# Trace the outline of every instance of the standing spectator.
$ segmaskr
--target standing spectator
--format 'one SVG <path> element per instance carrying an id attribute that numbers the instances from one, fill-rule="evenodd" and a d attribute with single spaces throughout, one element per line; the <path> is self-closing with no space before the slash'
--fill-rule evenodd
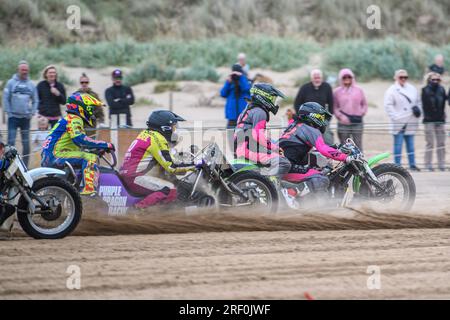
<path id="1" fill-rule="evenodd" d="M 47 118 L 42 116 L 38 116 L 37 118 L 38 130 L 35 131 L 31 134 L 32 152 L 34 156 L 31 160 L 32 164 L 39 166 L 41 160 L 39 156 L 36 156 L 36 154 L 41 154 L 43 144 L 45 141 L 47 137 L 49 132 L 48 129 L 48 120 Z"/>
<path id="2" fill-rule="evenodd" d="M 407 82 L 408 78 L 408 74 L 406 70 L 401 69 L 396 71 L 394 76 L 395 82 L 386 92 L 384 98 L 384 106 L 391 122 L 391 133 L 394 139 L 394 159 L 396 164 L 400 165 L 401 163 L 403 140 L 405 141 L 408 155 L 409 168 L 414 171 L 420 171 L 415 162 L 414 137 L 418 127 L 419 118 L 421 115 L 421 103 L 419 95 L 415 87 Z"/>
<path id="3" fill-rule="evenodd" d="M 84 73 L 83 72 L 79 80 L 80 82 L 80 86 L 81 86 L 77 91 L 77 92 L 90 94 L 91 95 L 100 101 L 102 101 L 97 93 L 93 91 L 89 85 L 90 84 L 90 80 L 88 76 Z M 94 113 L 94 115 L 96 119 L 96 125 L 103 126 L 104 124 L 105 118 L 103 108 L 95 108 Z"/>
<path id="4" fill-rule="evenodd" d="M 445 171 L 445 140 L 446 136 L 445 127 L 445 121 L 446 117 L 445 110 L 446 102 L 447 98 L 445 90 L 440 84 L 441 80 L 440 74 L 432 72 L 427 75 L 427 85 L 422 90 L 421 98 L 424 115 L 423 121 L 425 128 L 426 149 L 425 154 L 425 163 L 426 169 L 433 171 L 432 162 L 432 157 L 434 146 L 434 142 L 436 139 L 436 145 L 439 171 Z"/>
<path id="5" fill-rule="evenodd" d="M 287 109 L 285 114 L 288 122 L 288 125 L 290 125 L 295 121 L 297 116 L 296 115 L 295 111 L 293 109 L 289 108 Z"/>
<path id="6" fill-rule="evenodd" d="M 237 57 L 238 62 L 237 62 L 242 68 L 242 72 L 246 75 L 247 79 L 249 76 L 250 66 L 247 64 L 246 59 L 246 54 L 244 53 L 239 53 Z"/>
<path id="7" fill-rule="evenodd" d="M 228 121 L 227 126 L 229 129 L 233 129 L 236 125 L 236 121 L 239 115 L 247 105 L 246 99 L 250 99 L 250 89 L 251 85 L 242 69 L 241 64 L 234 64 L 232 67 L 232 71 L 225 81 L 225 83 L 220 92 L 221 96 L 227 99 L 225 107 L 225 116 Z"/>
<path id="8" fill-rule="evenodd" d="M 324 107 L 333 115 L 333 92 L 331 87 L 328 83 L 323 81 L 323 75 L 322 71 L 318 69 L 311 70 L 310 77 L 311 81 L 301 86 L 295 99 L 294 104 L 294 108 L 296 113 L 298 114 L 298 110 L 300 106 L 306 102 L 314 102 L 318 103 Z M 324 134 L 324 139 L 327 144 L 332 145 L 333 143 L 333 135 L 331 131 L 328 126 Z"/>
<path id="9" fill-rule="evenodd" d="M 122 125 L 119 123 L 121 114 L 126 114 L 126 126 L 132 127 L 131 115 L 130 106 L 134 104 L 134 95 L 131 87 L 122 84 L 123 75 L 121 70 L 117 69 L 112 72 L 112 76 L 113 86 L 106 89 L 105 94 L 106 99 L 109 106 L 109 114 L 111 119 L 111 115 L 119 115 L 117 121 L 118 121 L 117 126 Z"/>
<path id="10" fill-rule="evenodd" d="M 236 126 L 237 119 L 240 113 L 243 111 L 247 104 L 246 99 L 250 99 L 250 92 L 251 84 L 249 81 L 240 64 L 234 64 L 232 67 L 232 71 L 227 78 L 219 94 L 224 98 L 226 98 L 225 111 L 225 116 L 227 120 L 227 135 L 229 144 L 232 150 L 234 150 L 233 130 Z"/>
<path id="11" fill-rule="evenodd" d="M 430 72 L 434 72 L 439 74 L 442 75 L 445 73 L 444 60 L 444 58 L 442 54 L 437 54 L 439 55 L 436 55 L 434 60 L 434 64 L 430 65 L 428 69 L 429 69 Z"/>
<path id="12" fill-rule="evenodd" d="M 340 86 L 335 89 L 334 94 L 334 114 L 338 121 L 338 135 L 341 143 L 345 143 L 347 138 L 351 138 L 361 150 L 363 147 L 362 139 L 363 135 L 363 118 L 368 111 L 368 107 L 364 92 L 356 83 L 355 77 L 353 73 L 350 69 L 342 69 L 339 74 L 339 78 Z"/>
<path id="13" fill-rule="evenodd" d="M 42 75 L 43 79 L 37 86 L 37 90 L 39 98 L 39 103 L 38 110 L 40 115 L 46 117 L 48 120 L 51 128 L 56 124 L 61 117 L 61 112 L 60 105 L 64 105 L 66 102 L 66 93 L 64 85 L 60 82 L 57 81 L 57 71 L 54 65 L 48 65 L 43 71 Z"/>
<path id="14" fill-rule="evenodd" d="M 29 64 L 25 61 L 20 61 L 18 67 L 18 71 L 7 83 L 4 89 L 3 100 L 3 105 L 8 117 L 8 144 L 14 146 L 15 144 L 17 129 L 20 127 L 23 150 L 23 158 L 24 162 L 28 167 L 30 148 L 30 120 L 36 113 L 39 101 L 35 85 L 33 83 L 29 78 Z"/>

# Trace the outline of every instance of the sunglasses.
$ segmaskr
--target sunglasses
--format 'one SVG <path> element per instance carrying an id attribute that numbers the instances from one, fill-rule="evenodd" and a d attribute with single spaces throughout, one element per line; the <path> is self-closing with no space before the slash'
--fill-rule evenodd
<path id="1" fill-rule="evenodd" d="M 404 80 L 408 79 L 408 76 L 400 76 L 399 79 Z"/>
<path id="2" fill-rule="evenodd" d="M 89 81 L 83 81 L 81 82 L 79 83 L 81 84 L 89 84 Z"/>
<path id="3" fill-rule="evenodd" d="M 344 76 L 343 79 L 351 79 L 354 77 L 350 76 Z"/>

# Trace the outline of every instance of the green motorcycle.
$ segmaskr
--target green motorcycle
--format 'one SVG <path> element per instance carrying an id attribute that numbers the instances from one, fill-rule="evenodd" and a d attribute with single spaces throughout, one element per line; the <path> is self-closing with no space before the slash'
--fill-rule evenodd
<path id="1" fill-rule="evenodd" d="M 383 210 L 395 210 L 406 211 L 410 210 L 414 203 L 416 195 L 416 188 L 414 180 L 408 171 L 401 166 L 391 163 L 378 163 L 390 157 L 390 153 L 383 153 L 366 160 L 362 152 L 350 138 L 345 143 L 337 148 L 348 154 L 355 155 L 354 160 L 348 163 L 343 162 L 334 166 L 325 158 L 317 152 L 310 152 L 310 168 L 316 168 L 329 178 L 330 182 L 328 189 L 329 200 L 335 205 L 345 207 L 357 201 L 362 202 L 383 203 Z M 295 183 L 282 180 L 279 191 L 284 199 L 288 207 L 294 209 L 301 208 L 306 199 L 311 196 L 307 181 Z M 255 164 L 242 159 L 237 159 L 231 162 L 238 172 L 252 170 L 259 171 L 259 167 Z"/>

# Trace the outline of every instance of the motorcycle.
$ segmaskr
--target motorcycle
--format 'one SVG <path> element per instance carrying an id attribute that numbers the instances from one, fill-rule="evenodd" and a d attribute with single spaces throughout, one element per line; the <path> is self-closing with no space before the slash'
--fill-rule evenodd
<path id="1" fill-rule="evenodd" d="M 329 178 L 330 183 L 327 190 L 328 198 L 335 206 L 347 207 L 354 201 L 366 202 L 366 201 L 382 203 L 384 209 L 408 211 L 414 205 L 416 194 L 416 188 L 414 180 L 408 171 L 401 166 L 391 163 L 377 164 L 390 156 L 390 153 L 383 153 L 366 160 L 362 152 L 351 139 L 347 139 L 346 143 L 335 147 L 344 153 L 355 156 L 353 161 L 347 163 L 342 162 L 335 165 L 316 151 L 309 154 L 309 167 L 319 170 Z M 311 193 L 307 180 L 299 182 L 286 180 L 284 177 L 281 181 L 280 198 L 284 198 L 287 206 L 293 209 L 299 209 Z M 259 170 L 258 165 L 237 158 L 231 163 L 239 168 L 238 172 Z"/>
<path id="2" fill-rule="evenodd" d="M 216 143 L 211 143 L 202 150 L 196 153 L 185 153 L 181 156 L 197 162 L 201 160 L 201 165 L 194 171 L 171 180 L 177 188 L 178 200 L 174 203 L 188 209 L 202 207 L 207 207 L 219 210 L 228 208 L 245 207 L 255 208 L 263 212 L 273 212 L 277 211 L 278 194 L 272 182 L 267 178 L 253 171 L 235 172 L 234 167 L 229 164 L 219 147 Z M 86 152 L 95 153 L 107 166 L 99 166 L 100 175 L 98 196 L 108 205 L 108 215 L 125 215 L 129 209 L 146 197 L 149 194 L 140 194 L 133 192 L 129 189 L 117 170 L 117 155 L 113 152 L 109 153 L 109 158 L 105 152 L 97 150 L 85 150 Z M 81 176 L 78 171 L 76 180 L 72 181 L 73 185 L 79 188 Z M 67 172 L 74 172 L 73 168 L 67 163 Z"/>
<path id="3" fill-rule="evenodd" d="M 4 158 L 9 164 L 5 171 L 0 174 L 0 205 L 2 209 L 0 217 L 0 225 L 4 229 L 11 230 L 13 223 L 13 216 L 16 212 L 20 227 L 30 236 L 36 239 L 59 239 L 68 235 L 77 227 L 82 215 L 82 204 L 80 196 L 76 189 L 66 181 L 67 177 L 64 171 L 51 168 L 39 168 L 28 170 L 14 147 L 8 146 L 5 149 Z"/>

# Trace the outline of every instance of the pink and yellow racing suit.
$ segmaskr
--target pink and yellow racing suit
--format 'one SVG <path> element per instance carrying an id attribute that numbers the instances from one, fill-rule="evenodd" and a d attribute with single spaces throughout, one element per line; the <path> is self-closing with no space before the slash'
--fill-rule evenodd
<path id="1" fill-rule="evenodd" d="M 79 148 L 107 150 L 112 148 L 112 144 L 103 141 L 99 141 L 92 139 L 86 135 L 83 119 L 77 115 L 73 114 L 69 114 L 58 121 L 52 129 L 46 139 L 42 147 L 42 157 L 41 166 L 48 167 L 64 168 L 65 162 L 69 163 L 76 168 L 81 168 L 82 172 L 82 189 L 81 194 L 88 195 L 94 194 L 97 190 L 99 173 L 97 162 L 97 155 L 90 153 L 81 151 Z"/>
<path id="2" fill-rule="evenodd" d="M 285 131 L 279 140 L 279 145 L 283 150 L 285 155 L 291 162 L 294 168 L 298 166 L 306 166 L 308 163 L 308 158 L 307 156 L 313 146 L 323 155 L 328 158 L 339 161 L 346 161 L 347 155 L 325 143 L 320 130 L 303 123 L 292 123 Z M 314 191 L 318 191 L 326 189 L 328 187 L 329 181 L 327 177 L 321 174 L 321 172 L 315 169 L 308 169 L 304 172 L 290 172 L 283 177 L 285 180 L 296 183 L 308 180 Z"/>
<path id="3" fill-rule="evenodd" d="M 125 155 L 124 161 L 120 169 L 120 174 L 129 189 L 133 192 L 146 196 L 143 200 L 136 204 L 136 207 L 143 208 L 160 203 L 167 203 L 176 200 L 176 190 L 174 185 L 170 182 L 158 177 L 146 175 L 153 169 L 162 169 L 171 174 L 181 174 L 195 169 L 194 164 L 182 164 L 178 165 L 174 163 L 170 154 L 170 150 L 169 145 L 166 139 L 161 133 L 147 129 L 142 131 L 129 147 Z"/>
<path id="4" fill-rule="evenodd" d="M 237 158 L 244 158 L 256 163 L 262 165 L 264 169 L 261 173 L 269 175 L 282 175 L 288 172 L 291 166 L 289 160 L 279 154 L 279 147 L 268 139 L 266 135 L 266 126 L 269 119 L 269 114 L 263 109 L 256 106 L 248 105 L 238 118 L 234 136 L 235 148 L 235 154 Z"/>

